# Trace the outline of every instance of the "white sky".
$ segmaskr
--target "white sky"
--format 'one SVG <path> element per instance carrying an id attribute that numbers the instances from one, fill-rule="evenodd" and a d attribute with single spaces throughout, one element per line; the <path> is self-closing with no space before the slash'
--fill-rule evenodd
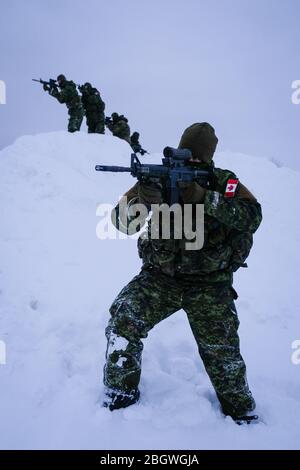
<path id="1" fill-rule="evenodd" d="M 275 158 L 285 165 L 300 169 L 300 105 L 291 104 L 292 82 L 300 77 L 300 0 L 109 0 L 0 0 L 0 79 L 7 83 L 7 105 L 0 105 L 0 147 L 7 145 L 20 135 L 64 129 L 67 123 L 67 109 L 45 93 L 40 85 L 32 82 L 31 78 L 55 78 L 61 72 L 78 84 L 88 80 L 101 91 L 108 115 L 114 111 L 127 115 L 132 131 L 139 130 L 143 147 L 151 151 L 160 151 L 166 145 L 177 145 L 183 128 L 197 121 L 210 121 L 214 126 L 219 139 L 218 150 L 228 150 Z"/>

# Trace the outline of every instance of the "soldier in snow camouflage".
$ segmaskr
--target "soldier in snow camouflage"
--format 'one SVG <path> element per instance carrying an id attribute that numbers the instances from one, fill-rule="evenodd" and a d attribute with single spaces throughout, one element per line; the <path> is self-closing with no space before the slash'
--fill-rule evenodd
<path id="1" fill-rule="evenodd" d="M 142 156 L 148 153 L 145 149 L 143 149 L 139 141 L 140 134 L 139 133 L 135 131 L 130 137 L 131 147 L 133 149 L 134 153 L 140 153 Z"/>
<path id="2" fill-rule="evenodd" d="M 119 115 L 119 114 L 115 112 L 111 114 L 111 118 L 106 118 L 106 125 L 112 133 L 115 136 L 126 141 L 130 144 L 131 144 L 130 137 L 130 128 L 128 124 L 128 119 L 123 115 Z"/>
<path id="3" fill-rule="evenodd" d="M 88 129 L 88 133 L 94 133 L 105 134 L 105 114 L 104 116 L 105 104 L 101 97 L 99 91 L 95 88 L 87 81 L 83 86 L 79 86 L 79 90 L 82 94 L 81 98 L 86 117 L 86 122 Z"/>
<path id="4" fill-rule="evenodd" d="M 72 81 L 67 81 L 65 76 L 61 74 L 57 78 L 58 87 L 60 88 L 60 92 L 56 87 L 50 87 L 46 84 L 43 85 L 44 90 L 49 92 L 49 94 L 57 99 L 61 103 L 65 103 L 68 109 L 69 118 L 68 127 L 68 132 L 74 132 L 79 131 L 83 120 L 84 112 L 82 105 L 81 100 L 76 88 L 76 84 Z"/>
<path id="5" fill-rule="evenodd" d="M 185 130 L 178 148 L 189 148 L 193 156 L 191 165 L 210 169 L 209 189 L 201 187 L 196 181 L 181 184 L 181 203 L 204 204 L 205 221 L 204 228 L 204 246 L 199 250 L 185 250 L 185 239 L 152 239 L 141 236 L 138 242 L 139 254 L 143 261 L 142 271 L 118 294 L 110 309 L 111 318 L 106 333 L 108 343 L 104 373 L 107 399 L 105 403 L 111 410 L 127 406 L 137 401 L 139 397 L 138 386 L 141 372 L 142 340 L 156 324 L 182 308 L 186 313 L 202 359 L 220 402 L 223 412 L 237 421 L 241 420 L 255 408 L 255 403 L 246 379 L 246 367 L 240 352 L 238 330 L 239 322 L 234 302 L 238 296 L 232 286 L 234 271 L 243 266 L 252 246 L 252 236 L 260 224 L 262 218 L 260 205 L 254 197 L 232 172 L 215 168 L 212 159 L 218 140 L 212 127 L 206 123 L 196 123 Z M 162 188 L 156 183 L 138 183 L 124 195 L 128 203 L 134 199 L 147 205 L 164 202 Z M 118 205 L 112 220 L 118 220 Z M 122 224 L 117 224 L 118 228 L 126 232 Z M 151 220 L 148 227 L 150 234 Z"/>

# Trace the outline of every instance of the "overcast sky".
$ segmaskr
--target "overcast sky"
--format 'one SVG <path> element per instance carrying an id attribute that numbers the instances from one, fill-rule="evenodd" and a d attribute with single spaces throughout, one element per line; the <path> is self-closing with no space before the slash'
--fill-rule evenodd
<path id="1" fill-rule="evenodd" d="M 67 109 L 44 92 L 39 84 L 32 82 L 31 78 L 55 78 L 61 72 L 77 83 L 89 81 L 101 91 L 108 115 L 114 111 L 127 115 L 132 131 L 140 131 L 142 144 L 151 151 L 159 151 L 166 145 L 177 145 L 183 128 L 194 122 L 207 120 L 215 127 L 219 140 L 219 150 L 228 150 L 275 158 L 288 166 L 300 169 L 300 105 L 291 104 L 292 82 L 300 78 L 300 0 L 79 0 L 0 0 L 0 79 L 5 81 L 7 88 L 6 105 L 0 105 L 0 147 L 6 146 L 21 135 L 65 129 L 67 124 Z"/>

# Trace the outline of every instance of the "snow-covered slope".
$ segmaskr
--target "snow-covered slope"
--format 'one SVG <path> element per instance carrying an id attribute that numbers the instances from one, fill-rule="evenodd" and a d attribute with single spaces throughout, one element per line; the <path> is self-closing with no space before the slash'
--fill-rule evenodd
<path id="1" fill-rule="evenodd" d="M 299 255 L 300 227 L 298 216 L 300 174 L 263 159 L 239 154 L 222 153 L 217 156 L 215 165 L 234 170 L 243 182 L 252 190 L 262 203 L 265 220 L 255 236 L 255 244 L 248 261 L 249 269 L 240 269 L 235 278 L 235 287 L 240 296 L 237 302 L 241 323 L 240 332 L 242 349 L 248 368 L 249 381 L 264 422 L 254 426 L 238 427 L 228 418 L 224 419 L 198 354 L 185 314 L 182 310 L 156 327 L 145 342 L 140 404 L 112 413 L 100 406 L 103 392 L 102 381 L 105 347 L 104 329 L 108 319 L 108 308 L 120 288 L 131 279 L 140 267 L 135 240 L 99 240 L 96 236 L 96 209 L 98 202 L 115 203 L 119 197 L 134 181 L 129 174 L 96 173 L 93 168 L 96 163 L 129 165 L 130 147 L 124 142 L 114 137 L 60 132 L 20 138 L 0 154 L 0 340 L 6 343 L 7 365 L 0 365 L 1 394 L 0 407 L 0 448 L 51 448 L 144 449 L 279 448 L 299 448 L 300 394 L 300 367 L 291 363 L 291 342 L 300 338 L 299 297 L 300 259 Z M 157 155 L 143 160 L 159 159 Z"/>

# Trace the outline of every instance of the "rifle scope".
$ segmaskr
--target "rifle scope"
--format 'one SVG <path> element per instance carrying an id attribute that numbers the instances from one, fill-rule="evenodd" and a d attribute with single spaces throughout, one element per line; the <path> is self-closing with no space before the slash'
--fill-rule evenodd
<path id="1" fill-rule="evenodd" d="M 177 149 L 170 147 L 165 147 L 163 151 L 164 156 L 167 158 L 171 158 L 175 160 L 187 160 L 191 158 L 192 156 L 192 152 L 188 149 Z"/>

